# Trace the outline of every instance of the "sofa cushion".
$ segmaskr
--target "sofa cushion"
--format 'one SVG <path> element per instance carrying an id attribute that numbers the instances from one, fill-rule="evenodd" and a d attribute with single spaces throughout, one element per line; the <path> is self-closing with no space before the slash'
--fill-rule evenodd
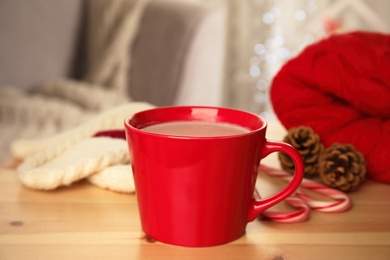
<path id="1" fill-rule="evenodd" d="M 43 83 L 54 79 L 68 77 L 76 77 L 81 74 L 83 65 L 79 61 L 82 54 L 75 51 L 83 49 L 77 46 L 81 41 L 83 27 L 81 26 L 83 17 L 84 7 L 84 0 L 69 0 L 65 1 L 59 0 L 0 0 L 0 87 L 7 85 L 13 85 L 26 90 L 31 90 Z"/>
<path id="2" fill-rule="evenodd" d="M 208 10 L 202 5 L 185 2 L 153 0 L 147 7 L 141 22 L 141 27 L 139 31 L 139 35 L 133 47 L 133 57 L 130 75 L 130 96 L 136 100 L 146 100 L 151 103 L 157 105 L 168 105 L 172 104 L 178 89 L 180 78 L 183 72 L 183 67 L 188 50 L 191 46 L 194 35 L 202 18 Z"/>

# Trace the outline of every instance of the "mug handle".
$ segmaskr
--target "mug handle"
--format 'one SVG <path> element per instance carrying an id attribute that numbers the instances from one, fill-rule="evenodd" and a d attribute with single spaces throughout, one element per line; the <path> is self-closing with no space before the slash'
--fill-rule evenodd
<path id="1" fill-rule="evenodd" d="M 287 154 L 292 160 L 295 166 L 295 171 L 292 180 L 280 191 L 266 198 L 258 200 L 253 199 L 250 209 L 248 217 L 248 222 L 252 221 L 259 215 L 264 211 L 274 205 L 280 202 L 292 194 L 299 186 L 303 178 L 304 174 L 304 166 L 302 158 L 299 152 L 292 146 L 286 143 L 276 141 L 272 141 L 266 140 L 261 152 L 261 159 L 273 152 L 283 152 Z"/>

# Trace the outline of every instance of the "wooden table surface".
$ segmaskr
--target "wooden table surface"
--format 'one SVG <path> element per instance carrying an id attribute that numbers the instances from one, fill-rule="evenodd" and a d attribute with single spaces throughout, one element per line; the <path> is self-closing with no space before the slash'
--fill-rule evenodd
<path id="1" fill-rule="evenodd" d="M 14 170 L 0 169 L 0 259 L 162 259 L 279 259 L 390 259 L 390 186 L 380 183 L 368 182 L 358 191 L 351 194 L 354 204 L 353 208 L 347 212 L 334 214 L 313 212 L 310 219 L 306 222 L 294 224 L 284 224 L 263 220 L 257 220 L 248 224 L 246 234 L 238 240 L 225 245 L 207 248 L 187 248 L 168 245 L 157 242 L 147 242 L 141 230 L 135 194 L 121 194 L 101 189 L 85 182 L 80 182 L 69 187 L 47 192 L 31 190 L 22 186 L 18 181 Z M 262 186 L 266 186 L 267 179 L 262 178 Z"/>
<path id="2" fill-rule="evenodd" d="M 277 223 L 265 220 L 256 220 L 248 224 L 246 234 L 238 240 L 225 245 L 206 248 L 188 248 L 147 241 L 141 229 L 135 194 L 123 194 L 101 189 L 83 181 L 54 191 L 36 191 L 23 187 L 17 179 L 15 170 L 0 168 L 0 259 L 154 259 L 162 260 L 181 259 L 258 259 L 271 259 L 275 260 L 294 259 L 390 259 L 390 185 L 368 181 L 357 191 L 350 194 L 354 205 L 349 211 L 341 213 L 328 213 L 312 212 L 310 219 L 302 223 L 290 224 Z M 268 177 L 260 177 L 258 184 L 261 188 L 261 193 L 267 195 L 285 184 Z M 288 209 L 282 204 L 276 207 Z"/>

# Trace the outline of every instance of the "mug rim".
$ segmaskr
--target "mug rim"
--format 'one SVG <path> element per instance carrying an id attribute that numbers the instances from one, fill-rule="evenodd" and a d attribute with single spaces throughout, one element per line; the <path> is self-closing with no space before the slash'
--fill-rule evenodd
<path id="1" fill-rule="evenodd" d="M 134 131 L 140 134 L 151 136 L 160 137 L 179 139 L 192 139 L 196 140 L 203 139 L 221 139 L 236 138 L 244 136 L 252 135 L 256 133 L 266 129 L 268 124 L 266 120 L 259 115 L 255 114 L 255 113 L 239 109 L 231 108 L 220 106 L 213 106 L 191 105 L 174 105 L 170 106 L 155 107 L 150 109 L 140 111 L 126 117 L 124 121 L 125 128 L 130 131 Z M 213 136 L 188 136 L 167 134 L 155 133 L 144 131 L 142 131 L 142 128 L 152 125 L 161 123 L 172 122 L 176 122 L 179 121 L 188 121 L 215 122 L 228 123 L 237 125 L 246 128 L 250 132 L 229 135 Z M 151 123 L 142 125 L 140 128 L 131 124 L 132 120 L 145 114 L 154 112 L 174 110 L 189 110 L 189 109 L 193 112 L 197 110 L 207 111 L 211 112 L 212 109 L 215 112 L 208 118 L 218 118 L 213 114 L 217 111 L 220 111 L 236 113 L 240 113 L 247 116 L 254 118 L 261 124 L 260 126 L 252 129 L 248 127 L 238 123 L 234 123 L 226 121 L 209 121 L 204 118 L 199 118 L 199 120 L 187 119 L 181 118 L 183 119 L 174 120 L 174 119 L 161 122 L 151 121 Z"/>

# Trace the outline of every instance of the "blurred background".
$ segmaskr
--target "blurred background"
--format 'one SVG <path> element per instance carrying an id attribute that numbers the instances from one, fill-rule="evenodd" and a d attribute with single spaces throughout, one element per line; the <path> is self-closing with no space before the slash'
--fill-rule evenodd
<path id="1" fill-rule="evenodd" d="M 2 135 L 0 141 L 2 154 L 6 154 L 15 139 L 43 137 L 59 132 L 111 107 L 130 101 L 144 101 L 157 106 L 174 105 L 220 105 L 242 109 L 257 113 L 269 120 L 274 118 L 269 98 L 269 90 L 273 77 L 287 60 L 296 55 L 306 46 L 331 34 L 360 30 L 390 32 L 390 1 L 384 0 L 172 0 L 0 0 L 0 126 Z"/>
<path id="2" fill-rule="evenodd" d="M 227 26 L 228 31 L 226 57 L 225 84 L 224 100 L 228 105 L 256 112 L 261 114 L 268 119 L 273 117 L 268 95 L 271 81 L 284 62 L 301 51 L 305 46 L 331 34 L 359 30 L 390 32 L 390 1 L 382 0 L 372 0 L 368 1 L 360 0 L 296 0 L 292 1 L 274 0 L 248 0 L 244 1 L 226 0 L 219 1 L 227 6 L 228 12 Z"/>

